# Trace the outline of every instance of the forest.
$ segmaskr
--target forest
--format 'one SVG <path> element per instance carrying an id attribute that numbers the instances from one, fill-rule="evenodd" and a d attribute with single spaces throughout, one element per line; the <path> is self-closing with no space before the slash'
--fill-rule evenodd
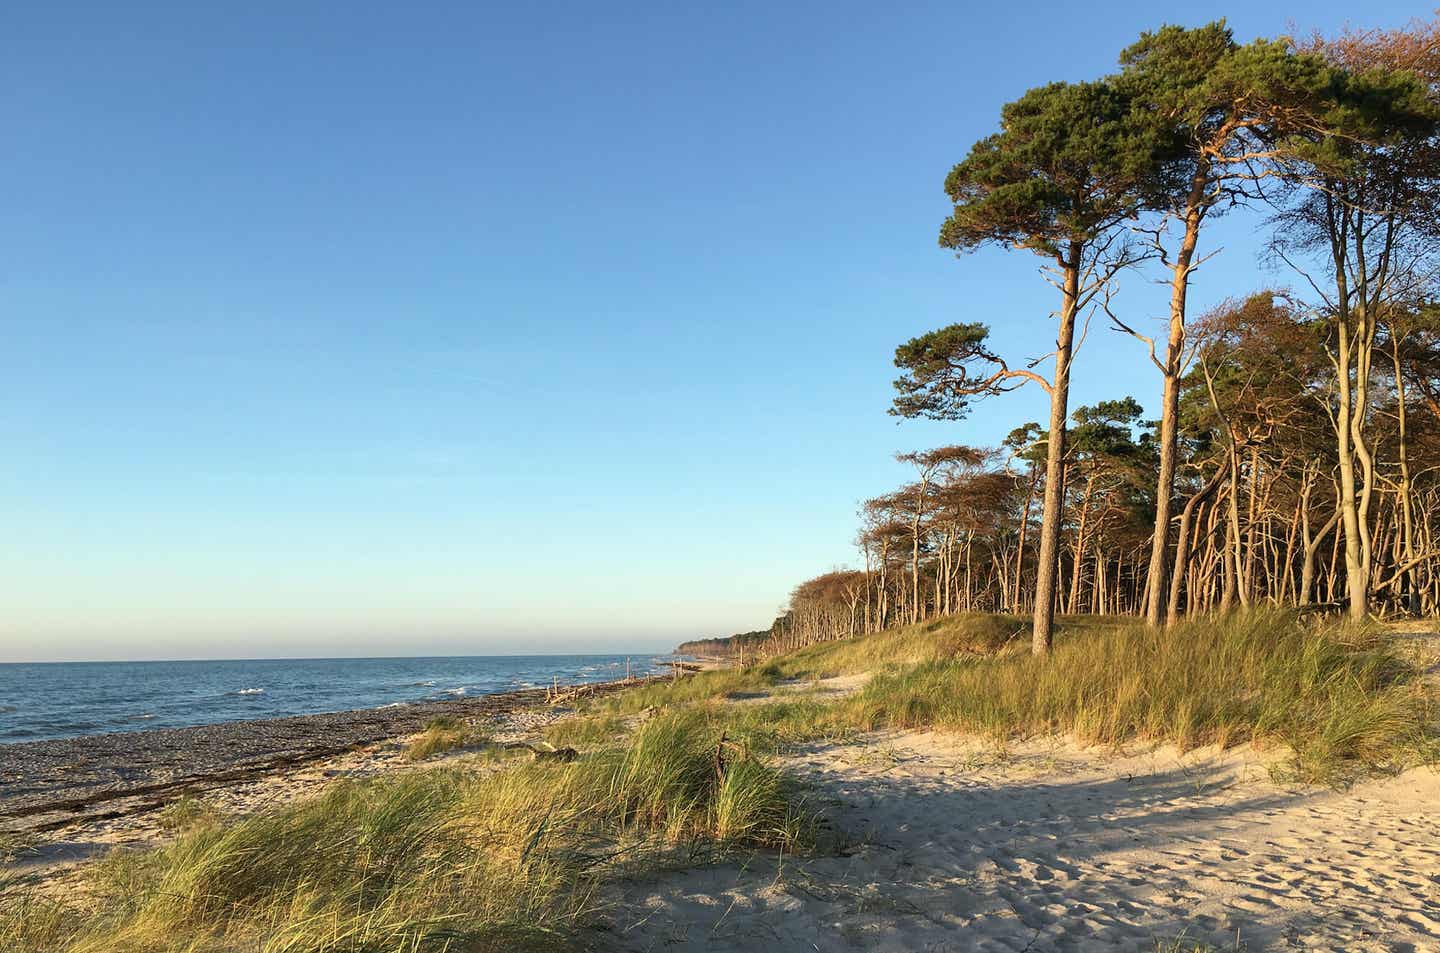
<path id="1" fill-rule="evenodd" d="M 1031 614 L 1033 651 L 1049 652 L 1056 612 L 1138 616 L 1155 628 L 1192 616 L 1258 605 L 1290 606 L 1354 617 L 1440 614 L 1440 246 L 1440 18 L 1400 28 L 1237 42 L 1224 22 L 1146 33 L 1120 54 L 1117 72 L 1091 82 L 1049 83 L 1002 107 L 998 132 L 976 143 L 944 180 L 952 207 L 938 242 L 960 255 L 988 246 L 1034 257 L 1056 300 L 1049 324 L 1034 319 L 1035 356 L 998 354 L 980 320 L 942 327 L 899 345 L 892 415 L 962 421 L 980 401 L 1020 387 L 1039 388 L 1049 396 L 1049 420 L 1019 423 L 1000 446 L 951 445 L 896 455 L 912 478 L 859 507 L 859 568 L 831 571 L 798 584 L 768 637 L 776 651 L 969 610 Z M 1188 296 L 1193 276 L 1215 254 L 1205 246 L 1207 225 L 1222 215 L 1248 216 L 1266 239 L 1266 269 L 1215 307 L 1194 314 Z M 1152 391 L 1071 408 L 1069 382 L 1091 324 L 1133 337 L 1136 361 L 1151 371 Z M 1155 332 L 1126 311 L 1117 278 L 1139 270 L 1164 281 L 1170 308 Z"/>

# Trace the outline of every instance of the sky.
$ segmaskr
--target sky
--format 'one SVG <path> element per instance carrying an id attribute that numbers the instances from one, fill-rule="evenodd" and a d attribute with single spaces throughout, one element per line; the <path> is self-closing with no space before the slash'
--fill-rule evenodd
<path id="1" fill-rule="evenodd" d="M 958 259 L 936 245 L 946 173 L 1025 88 L 1108 73 L 1120 49 L 1162 21 L 1155 4 L 774 3 L 137 3 L 27 4 L 7 15 L 0 57 L 0 661 L 662 650 L 682 639 L 766 627 L 797 581 L 855 560 L 856 505 L 906 478 L 893 453 L 947 443 L 996 444 L 1015 424 L 1043 416 L 1044 394 L 1024 391 L 991 402 L 957 425 L 888 418 L 895 345 L 952 321 L 986 321 L 1002 354 L 1043 354 L 1054 303 L 1031 255 L 992 249 Z M 1160 383 L 1131 338 L 1093 329 L 1076 364 L 1072 406 L 1128 394 L 1153 407 Z M 1201 252 L 1223 249 L 1195 278 L 1197 307 L 1283 279 L 1257 264 L 1256 217 L 1230 216 L 1205 235 Z M 1344 25 L 1356 7 L 1323 0 L 1281 12 L 1253 3 L 1228 11 L 1238 39 Z M 1152 273 L 1125 276 L 1116 307 L 1141 327 L 1156 321 L 1164 299 Z M 1427 9 L 1382 1 L 1365 5 L 1363 25 L 1395 26 Z M 1170 9 L 1187 26 L 1228 12 Z"/>

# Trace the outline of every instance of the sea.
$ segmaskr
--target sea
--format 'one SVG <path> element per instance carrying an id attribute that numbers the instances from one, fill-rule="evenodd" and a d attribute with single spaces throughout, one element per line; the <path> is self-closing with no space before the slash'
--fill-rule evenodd
<path id="1" fill-rule="evenodd" d="M 454 657 L 30 663 L 0 664 L 0 744 L 108 733 L 320 713 L 497 693 L 554 684 L 571 685 L 622 678 L 629 672 L 637 676 L 665 672 L 674 656 L 624 655 L 539 655 Z"/>

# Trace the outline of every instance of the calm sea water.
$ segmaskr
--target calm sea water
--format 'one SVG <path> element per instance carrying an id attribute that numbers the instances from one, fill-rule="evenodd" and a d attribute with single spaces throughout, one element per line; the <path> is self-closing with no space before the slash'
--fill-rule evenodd
<path id="1" fill-rule="evenodd" d="M 576 684 L 624 677 L 627 656 L 489 656 L 480 657 L 0 664 L 0 743 L 327 712 L 492 693 L 551 684 Z M 634 675 L 659 671 L 669 656 L 629 656 Z"/>

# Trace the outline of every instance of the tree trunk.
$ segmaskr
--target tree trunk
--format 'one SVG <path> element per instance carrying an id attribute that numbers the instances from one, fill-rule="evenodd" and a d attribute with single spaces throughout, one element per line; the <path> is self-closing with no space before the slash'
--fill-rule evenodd
<path id="1" fill-rule="evenodd" d="M 1046 483 L 1043 510 L 1033 618 L 1032 652 L 1037 655 L 1049 654 L 1052 644 L 1064 497 L 1065 447 L 1067 432 L 1069 377 L 1073 346 L 1073 338 L 1079 300 L 1079 283 L 1082 248 L 1078 243 L 1072 243 L 1064 263 L 1063 303 L 1059 318 L 1054 378 L 1051 388 L 1051 407 L 1047 445 Z"/>
<path id="2" fill-rule="evenodd" d="M 1204 217 L 1209 171 L 1208 161 L 1197 164 L 1190 186 L 1185 217 L 1185 231 L 1172 269 L 1169 332 L 1164 369 L 1155 519 L 1146 589 L 1145 619 L 1151 627 L 1160 627 L 1165 601 L 1169 550 L 1168 546 L 1176 469 L 1181 364 L 1185 345 L 1188 285 L 1201 223 Z"/>
<path id="3" fill-rule="evenodd" d="M 1183 508 L 1177 542 L 1174 572 L 1171 578 L 1166 617 L 1166 625 L 1173 625 L 1177 621 L 1180 595 L 1186 580 L 1191 532 L 1195 511 L 1221 486 L 1229 467 L 1223 464 L 1197 494 L 1189 500 Z"/>

